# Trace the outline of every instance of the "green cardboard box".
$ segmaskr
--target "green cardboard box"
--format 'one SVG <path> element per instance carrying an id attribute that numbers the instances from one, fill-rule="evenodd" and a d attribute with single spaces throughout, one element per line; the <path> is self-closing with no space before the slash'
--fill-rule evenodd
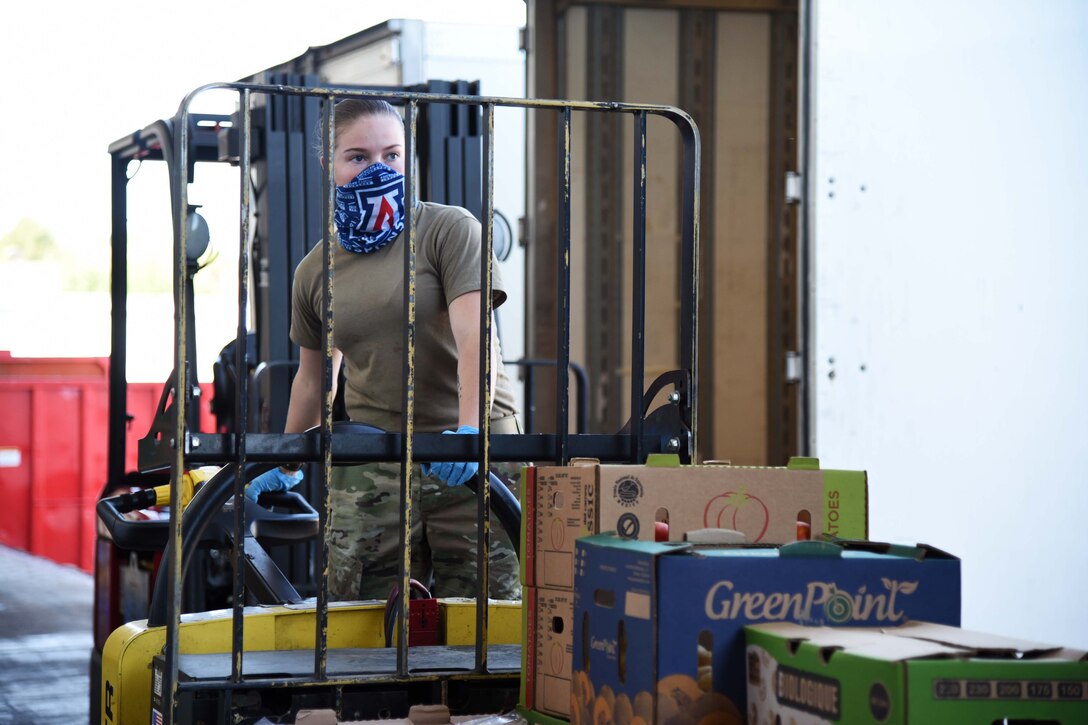
<path id="1" fill-rule="evenodd" d="M 819 723 L 939 724 L 1048 723 L 1067 725 L 1088 723 L 1088 653 L 925 622 L 916 621 L 889 628 L 845 628 L 811 627 L 785 622 L 745 626 L 749 724 L 794 722 L 807 725 Z"/>

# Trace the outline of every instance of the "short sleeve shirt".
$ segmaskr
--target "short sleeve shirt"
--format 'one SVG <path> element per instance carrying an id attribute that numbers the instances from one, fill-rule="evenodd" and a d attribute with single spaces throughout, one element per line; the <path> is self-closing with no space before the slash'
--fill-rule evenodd
<path id="1" fill-rule="evenodd" d="M 345 402 L 349 418 L 391 431 L 401 430 L 404 301 L 403 292 L 405 230 L 388 246 L 369 254 L 353 253 L 333 244 L 333 343 L 345 355 Z M 458 422 L 457 353 L 448 311 L 449 303 L 461 295 L 481 289 L 481 225 L 466 209 L 425 202 L 415 207 L 416 243 L 416 277 L 415 428 L 423 433 L 455 428 Z M 324 285 L 323 242 L 314 247 L 298 265 L 293 282 L 291 339 L 302 347 L 321 350 L 324 341 L 322 289 Z M 499 359 L 491 360 L 498 369 L 498 381 L 493 392 L 492 418 L 502 418 L 515 413 L 513 389 Z M 492 264 L 493 307 L 498 308 L 507 298 L 498 268 Z"/>

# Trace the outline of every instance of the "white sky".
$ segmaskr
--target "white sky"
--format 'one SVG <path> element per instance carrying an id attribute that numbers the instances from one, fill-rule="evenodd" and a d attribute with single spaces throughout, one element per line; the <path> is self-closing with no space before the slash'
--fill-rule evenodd
<path id="1" fill-rule="evenodd" d="M 443 0 L 402 0 L 394 4 L 364 0 L 306 3 L 275 0 L 179 5 L 119 0 L 94 3 L 6 3 L 0 14 L 0 67 L 4 68 L 2 131 L 0 141 L 0 235 L 8 233 L 22 217 L 31 217 L 48 229 L 63 247 L 109 237 L 109 144 L 159 118 L 172 117 L 186 93 L 205 83 L 236 80 L 302 54 L 309 47 L 330 43 L 393 17 L 484 24 L 507 24 L 525 21 L 525 0 L 475 0 L 466 3 Z"/>
<path id="2" fill-rule="evenodd" d="M 0 238 L 27 217 L 44 227 L 64 251 L 82 257 L 86 265 L 108 270 L 110 220 L 109 144 L 157 120 L 174 116 L 187 92 L 209 83 L 234 81 L 297 57 L 313 46 L 325 45 L 392 18 L 415 18 L 444 23 L 519 26 L 525 22 L 525 0 L 475 0 L 463 3 L 446 0 L 405 0 L 395 3 L 329 0 L 316 3 L 242 0 L 215 4 L 174 5 L 120 0 L 95 3 L 6 3 L 0 14 L 0 66 L 6 70 L 0 118 Z M 33 281 L 11 266 L 0 270 L 0 323 L 0 349 L 33 356 L 103 356 L 109 353 L 109 302 L 73 302 L 59 294 L 56 280 Z M 130 183 L 130 236 L 142 213 L 153 217 L 156 224 L 169 225 L 168 207 L 151 211 Z M 167 353 L 171 331 L 164 329 Z M 134 355 L 130 343 L 130 380 Z"/>

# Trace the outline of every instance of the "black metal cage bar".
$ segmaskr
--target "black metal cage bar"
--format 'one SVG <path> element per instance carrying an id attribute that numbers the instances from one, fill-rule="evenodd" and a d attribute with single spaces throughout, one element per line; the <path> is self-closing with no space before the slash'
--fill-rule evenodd
<path id="1" fill-rule="evenodd" d="M 417 129 L 418 106 L 416 99 L 409 99 L 405 111 L 406 136 L 405 153 L 405 231 L 407 244 L 404 245 L 404 348 L 402 386 L 403 393 L 401 479 L 401 553 L 397 632 L 398 630 L 397 673 L 399 677 L 408 677 L 409 618 L 411 586 L 411 519 L 412 511 L 411 488 L 414 454 L 415 366 L 416 319 L 415 296 L 416 235 L 415 214 L 416 178 L 413 172 Z"/>
<path id="2" fill-rule="evenodd" d="M 569 376 L 563 374 L 570 364 L 570 340 L 571 210 L 571 167 L 570 156 L 571 134 L 571 108 L 563 108 L 558 119 L 558 131 L 560 152 L 557 156 L 558 174 L 557 205 L 559 241 L 558 245 L 556 302 L 558 306 L 557 332 L 556 417 L 556 448 L 555 461 L 560 465 L 566 464 L 570 459 L 569 440 Z"/>
<path id="3" fill-rule="evenodd" d="M 491 382 L 492 366 L 497 363 L 492 358 L 492 292 L 493 288 L 492 267 L 494 215 L 494 104 L 483 104 L 482 135 L 482 148 L 484 167 L 481 181 L 482 223 L 480 334 L 480 395 L 478 412 L 480 449 L 477 484 L 477 578 L 475 658 L 475 671 L 482 674 L 487 671 L 488 591 L 490 576 L 490 489 L 488 481 L 490 466 L 490 414 L 493 392 Z"/>
<path id="4" fill-rule="evenodd" d="M 328 601 L 328 539 L 331 510 L 330 490 L 332 467 L 333 373 L 333 340 L 334 302 L 333 285 L 335 268 L 331 242 L 323 247 L 323 264 L 325 272 L 323 295 L 322 321 L 324 332 L 323 387 L 321 430 L 322 478 L 322 538 L 319 548 L 320 583 L 317 594 L 318 604 L 315 620 L 315 677 L 325 677 L 327 669 Z M 326 198 L 325 235 L 328 240 L 334 239 L 336 231 L 332 210 L 335 188 L 331 151 L 335 135 L 335 122 L 330 98 L 324 104 L 322 120 L 322 156 L 328 160 L 324 166 L 323 177 Z"/>
<path id="5" fill-rule="evenodd" d="M 633 203 L 632 295 L 633 299 L 631 314 L 631 406 L 632 460 L 643 461 L 642 441 L 644 404 L 643 400 L 645 359 L 646 263 L 647 135 L 647 120 L 645 111 L 634 112 L 632 195 Z"/>
<path id="6" fill-rule="evenodd" d="M 233 652 L 230 682 L 240 682 L 242 678 L 243 659 L 245 587 L 241 546 L 233 546 L 231 552 L 231 562 L 233 570 L 232 643 Z M 249 241 L 251 205 L 251 186 L 248 182 L 250 170 L 251 134 L 251 115 L 242 113 L 241 146 L 239 157 L 240 193 L 239 250 L 246 250 Z M 249 254 L 239 253 L 238 266 L 238 315 L 236 339 L 245 341 L 248 333 Z M 238 444 L 234 459 L 235 465 L 234 498 L 239 502 L 244 494 L 244 473 L 246 469 L 246 426 L 241 424 L 237 428 Z M 248 376 L 239 376 L 235 401 L 235 420 L 240 422 L 248 420 L 249 384 Z M 235 345 L 235 370 L 249 370 L 248 345 Z M 244 527 L 244 508 L 237 505 L 234 510 L 234 531 L 242 531 Z M 249 108 L 251 96 L 248 88 L 239 92 L 239 106 Z"/>

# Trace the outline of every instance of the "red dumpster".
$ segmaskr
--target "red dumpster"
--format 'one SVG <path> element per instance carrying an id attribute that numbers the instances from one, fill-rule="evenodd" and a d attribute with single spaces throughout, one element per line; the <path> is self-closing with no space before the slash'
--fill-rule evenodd
<path id="1" fill-rule="evenodd" d="M 63 563 L 75 565 L 92 572 L 96 524 L 94 508 L 107 475 L 108 413 L 108 358 L 13 358 L 8 352 L 0 352 L 0 543 Z M 164 385 L 160 383 L 129 383 L 127 395 L 127 413 L 133 417 L 126 436 L 126 470 L 136 469 L 138 439 L 147 433 Z M 200 398 L 202 430 L 215 430 L 210 410 L 211 385 L 206 385 Z"/>

